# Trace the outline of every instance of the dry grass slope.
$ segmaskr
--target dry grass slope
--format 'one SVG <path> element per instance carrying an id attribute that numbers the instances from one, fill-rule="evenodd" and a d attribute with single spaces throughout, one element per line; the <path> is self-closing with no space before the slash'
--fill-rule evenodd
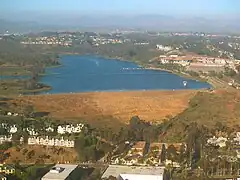
<path id="1" fill-rule="evenodd" d="M 11 156 L 4 162 L 9 163 L 13 163 L 20 160 L 20 163 L 46 163 L 59 163 L 57 162 L 63 163 L 67 161 L 71 162 L 72 163 L 76 162 L 77 158 L 77 154 L 74 149 L 70 148 L 61 148 L 53 147 L 33 146 L 29 146 L 25 146 L 20 148 L 13 147 L 7 150 L 6 153 L 10 153 Z M 32 152 L 30 157 L 28 154 L 29 153 Z"/>
<path id="2" fill-rule="evenodd" d="M 191 100 L 188 108 L 179 114 L 170 121 L 172 125 L 170 129 L 167 132 L 167 136 L 164 137 L 173 141 L 180 138 L 183 138 L 185 134 L 184 129 L 185 131 L 186 126 L 193 122 L 197 122 L 199 125 L 203 125 L 209 128 L 215 128 L 216 123 L 219 122 L 228 127 L 239 128 L 240 118 L 240 94 L 239 90 L 231 90 L 233 89 L 225 90 L 216 90 L 215 93 L 200 92 L 195 95 Z"/>
<path id="3" fill-rule="evenodd" d="M 188 107 L 188 103 L 191 98 L 195 95 L 197 91 L 191 90 L 181 90 L 177 91 L 143 91 L 121 92 L 103 92 L 87 93 L 69 94 L 47 95 L 27 96 L 23 97 L 19 97 L 14 100 L 16 104 L 21 104 L 21 100 L 25 104 L 33 104 L 37 111 L 46 111 L 51 113 L 51 116 L 60 119 L 70 119 L 83 118 L 89 120 L 95 119 L 102 116 L 112 116 L 112 117 L 120 120 L 124 123 L 127 123 L 131 117 L 138 115 L 142 119 L 149 121 L 157 121 L 167 117 L 165 116 L 174 116 L 181 112 Z"/>

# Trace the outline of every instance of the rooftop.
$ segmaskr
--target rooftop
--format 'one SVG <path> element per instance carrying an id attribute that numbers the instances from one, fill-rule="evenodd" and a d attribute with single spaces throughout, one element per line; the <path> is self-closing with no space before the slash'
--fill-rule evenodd
<path id="1" fill-rule="evenodd" d="M 114 165 L 110 165 L 104 173 L 102 177 L 103 178 L 108 178 L 110 176 L 118 177 L 121 174 L 130 174 L 145 175 L 149 175 L 162 176 L 164 172 L 164 168 L 162 167 L 142 167 L 126 166 Z"/>
<path id="2" fill-rule="evenodd" d="M 150 149 L 152 147 L 157 147 L 162 148 L 162 145 L 165 143 L 160 143 L 154 142 L 156 143 L 151 143 L 150 145 Z"/>
<path id="3" fill-rule="evenodd" d="M 121 174 L 120 177 L 122 177 L 118 179 L 123 180 L 137 180 L 135 179 L 140 180 L 163 180 L 163 176 L 161 174 L 159 175 L 144 175 L 128 174 Z"/>
<path id="4" fill-rule="evenodd" d="M 57 169 L 61 168 L 61 171 L 57 172 L 55 171 L 51 171 L 51 170 L 46 174 L 42 177 L 42 180 L 64 180 L 69 176 L 72 171 L 77 168 L 77 165 L 71 164 L 59 164 L 55 165 L 52 169 Z"/>
<path id="5" fill-rule="evenodd" d="M 172 145 L 173 146 L 175 147 L 177 151 L 180 151 L 182 145 L 185 145 L 182 143 L 165 143 L 166 148 L 167 148 Z"/>
<path id="6" fill-rule="evenodd" d="M 144 141 L 140 141 L 136 142 L 134 146 L 131 148 L 140 148 L 144 149 L 146 142 Z"/>

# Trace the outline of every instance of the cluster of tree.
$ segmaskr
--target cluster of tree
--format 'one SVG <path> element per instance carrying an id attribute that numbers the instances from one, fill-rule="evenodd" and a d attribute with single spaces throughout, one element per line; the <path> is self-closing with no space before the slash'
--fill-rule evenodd
<path id="1" fill-rule="evenodd" d="M 104 146 L 101 146 L 100 148 L 99 144 L 100 143 L 98 139 L 90 134 L 83 134 L 79 136 L 78 136 L 75 141 L 75 148 L 78 154 L 78 160 L 81 162 L 86 162 L 88 161 L 95 162 L 100 159 L 100 158 L 104 156 L 104 152 L 101 148 L 104 148 Z"/>
<path id="2" fill-rule="evenodd" d="M 121 142 L 130 141 L 143 141 L 152 142 L 157 141 L 160 134 L 164 132 L 165 132 L 167 125 L 168 127 L 168 122 L 164 120 L 164 123 L 160 124 L 152 124 L 143 120 L 142 120 L 137 116 L 133 116 L 130 120 L 129 124 L 125 126 L 121 127 L 122 128 L 118 131 L 111 129 L 112 128 L 95 129 L 95 132 L 96 136 L 103 138 L 112 144 L 120 144 Z"/>
<path id="3" fill-rule="evenodd" d="M 18 67 L 18 69 L 16 73 L 18 74 L 18 71 L 25 72 L 30 72 L 30 78 L 25 80 L 24 81 L 24 87 L 22 88 L 29 90 L 40 89 L 44 87 L 46 87 L 42 84 L 38 83 L 38 81 L 39 75 L 44 73 L 45 71 L 45 67 L 49 66 L 53 66 L 60 65 L 59 61 L 58 60 L 59 56 L 51 53 L 47 54 L 42 52 L 40 52 L 36 49 L 26 46 L 26 47 L 19 44 L 19 42 L 12 40 L 8 40 L 2 41 L 4 40 L 0 41 L 0 65 L 7 64 L 14 67 Z"/>
<path id="4" fill-rule="evenodd" d="M 6 63 L 14 65 L 17 65 L 22 67 L 37 66 L 41 65 L 42 66 L 48 66 L 59 65 L 58 57 L 60 56 L 53 54 L 45 54 L 36 49 L 30 47 L 26 47 L 19 44 L 19 42 L 12 40 L 7 40 L 5 41 L 0 41 L 0 62 L 2 63 Z"/>

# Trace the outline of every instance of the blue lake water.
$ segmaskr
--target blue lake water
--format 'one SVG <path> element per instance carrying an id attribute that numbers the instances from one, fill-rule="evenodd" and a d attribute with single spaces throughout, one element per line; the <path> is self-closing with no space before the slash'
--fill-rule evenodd
<path id="1" fill-rule="evenodd" d="M 48 85 L 52 86 L 52 90 L 48 91 L 50 93 L 61 93 L 78 92 L 101 91 L 115 91 L 138 90 L 155 90 L 159 89 L 163 90 L 182 89 L 193 89 L 210 88 L 211 86 L 207 83 L 197 81 L 184 78 L 174 74 L 163 71 L 150 70 L 142 69 L 135 69 L 140 67 L 134 63 L 116 60 L 111 60 L 100 57 L 90 56 L 80 56 L 66 55 L 61 57 L 61 62 L 63 66 L 55 68 L 49 68 L 45 71 L 48 75 L 42 77 L 40 81 Z M 187 81 L 187 87 L 184 88 L 183 81 Z"/>

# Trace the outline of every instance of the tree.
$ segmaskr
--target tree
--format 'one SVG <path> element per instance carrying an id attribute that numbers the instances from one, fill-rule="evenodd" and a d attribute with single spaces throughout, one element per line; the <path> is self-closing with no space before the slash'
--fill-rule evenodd
<path id="1" fill-rule="evenodd" d="M 35 152 L 36 151 L 32 150 L 28 152 L 27 155 L 27 159 L 31 159 L 35 154 Z"/>
<path id="2" fill-rule="evenodd" d="M 12 142 L 5 142 L 2 144 L 0 144 L 0 149 L 2 150 L 6 150 L 12 147 L 12 145 L 13 147 Z"/>
<path id="3" fill-rule="evenodd" d="M 190 124 L 188 128 L 188 134 L 186 142 L 187 142 L 187 151 L 189 155 L 189 160 L 188 162 L 190 167 L 192 164 L 192 160 L 195 147 L 198 135 L 199 135 L 198 126 L 196 122 L 194 122 Z"/>
<path id="4" fill-rule="evenodd" d="M 138 141 L 144 140 L 144 135 L 147 139 L 149 137 L 145 136 L 144 130 L 145 130 L 151 126 L 150 124 L 146 122 L 141 120 L 138 116 L 135 116 L 130 119 L 130 123 L 129 125 L 130 131 L 134 139 Z"/>
<path id="5" fill-rule="evenodd" d="M 167 149 L 166 153 L 167 152 L 166 156 L 167 158 L 167 159 L 171 160 L 173 162 L 177 160 L 177 151 L 174 145 L 170 145 Z"/>
<path id="6" fill-rule="evenodd" d="M 166 147 L 164 143 L 162 146 L 161 157 L 161 161 L 162 163 L 165 162 L 166 158 Z"/>
<path id="7" fill-rule="evenodd" d="M 183 165 L 185 164 L 185 161 L 187 157 L 186 154 L 186 149 L 185 144 L 182 144 L 180 148 L 179 159 L 178 157 L 178 162 Z"/>
<path id="8" fill-rule="evenodd" d="M 225 72 L 223 73 L 227 76 L 234 77 L 236 74 L 236 72 L 232 69 L 228 67 L 225 67 Z"/>
<path id="9" fill-rule="evenodd" d="M 136 56 L 136 52 L 132 50 L 131 49 L 128 53 L 130 57 L 132 57 Z"/>

